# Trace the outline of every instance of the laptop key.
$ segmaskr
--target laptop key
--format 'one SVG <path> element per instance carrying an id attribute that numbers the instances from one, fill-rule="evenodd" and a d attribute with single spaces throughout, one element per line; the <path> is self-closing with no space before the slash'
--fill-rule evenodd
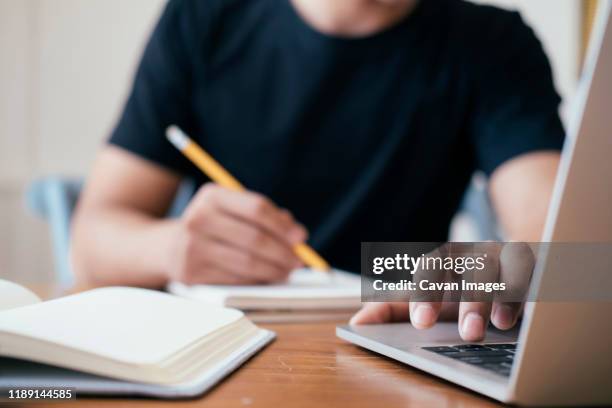
<path id="1" fill-rule="evenodd" d="M 483 368 L 503 376 L 509 376 L 514 358 L 514 350 L 508 347 L 516 346 L 512 344 L 491 345 L 500 347 L 496 348 L 487 345 L 467 344 L 466 345 L 427 347 L 422 347 L 422 349 L 468 364 Z"/>
<path id="2" fill-rule="evenodd" d="M 422 347 L 422 349 L 433 352 L 438 353 L 449 353 L 458 352 L 459 350 L 453 347 L 447 346 L 439 346 L 435 347 Z"/>
<path id="3" fill-rule="evenodd" d="M 483 365 L 492 364 L 501 366 L 509 361 L 507 358 L 501 357 L 489 357 L 485 358 L 479 357 L 459 357 L 454 359 L 470 364 L 477 365 Z"/>
<path id="4" fill-rule="evenodd" d="M 512 355 L 506 351 L 502 350 L 476 350 L 474 351 L 465 351 L 457 353 L 449 353 L 448 356 L 453 358 L 474 357 L 502 357 Z"/>
<path id="5" fill-rule="evenodd" d="M 514 350 L 517 348 L 517 344 L 503 343 L 505 344 L 486 344 L 486 347 L 493 349 L 502 350 Z"/>
<path id="6" fill-rule="evenodd" d="M 461 345 L 457 345 L 453 346 L 455 348 L 463 351 L 482 350 L 490 350 L 489 348 L 484 345 L 474 344 L 465 344 Z"/>

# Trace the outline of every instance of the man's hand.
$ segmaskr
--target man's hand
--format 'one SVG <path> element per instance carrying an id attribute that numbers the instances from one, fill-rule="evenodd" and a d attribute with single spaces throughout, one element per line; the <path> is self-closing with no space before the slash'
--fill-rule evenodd
<path id="1" fill-rule="evenodd" d="M 416 294 L 419 301 L 401 302 L 376 302 L 366 304 L 351 320 L 350 324 L 377 324 L 391 322 L 410 321 L 416 329 L 430 328 L 439 320 L 457 319 L 459 332 L 464 341 L 478 341 L 484 338 L 490 320 L 497 329 L 506 330 L 513 328 L 521 311 L 522 303 L 514 301 L 526 293 L 535 263 L 533 252 L 528 244 L 520 243 L 511 243 L 507 245 L 488 243 L 482 245 L 487 249 L 487 253 L 499 266 L 486 272 L 482 282 L 503 281 L 507 288 L 507 297 L 491 302 L 481 301 L 482 297 L 469 298 L 474 294 L 462 294 L 462 302 L 442 302 L 442 292 L 421 292 Z M 441 275 L 435 277 L 431 274 L 426 277 L 431 281 L 445 281 L 449 277 Z M 417 281 L 425 277 L 425 271 L 415 273 L 413 280 Z"/>
<path id="2" fill-rule="evenodd" d="M 292 250 L 293 245 L 305 241 L 307 234 L 305 228 L 296 222 L 289 212 L 279 208 L 266 198 L 253 192 L 235 192 L 211 183 L 203 186 L 195 196 L 176 227 L 177 233 L 171 253 L 168 267 L 169 279 L 191 284 L 203 283 L 214 284 L 249 284 L 268 283 L 285 280 L 291 270 L 302 265 Z"/>
<path id="3" fill-rule="evenodd" d="M 306 240 L 306 231 L 287 211 L 280 209 L 263 196 L 252 192 L 234 192 L 212 184 L 205 185 L 198 191 L 180 219 L 170 219 L 165 217 L 175 197 L 181 178 L 167 169 L 114 146 L 106 146 L 99 155 L 85 189 L 81 195 L 73 222 L 72 259 L 79 285 L 89 287 L 113 285 L 163 288 L 171 279 L 189 283 L 234 284 L 265 283 L 284 279 L 290 270 L 301 265 L 292 250 L 292 245 Z"/>

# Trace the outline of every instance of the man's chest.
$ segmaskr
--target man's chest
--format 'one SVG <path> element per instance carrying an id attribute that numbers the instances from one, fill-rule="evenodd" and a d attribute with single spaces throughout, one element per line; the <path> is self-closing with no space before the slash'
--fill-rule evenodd
<path id="1" fill-rule="evenodd" d="M 257 58 L 245 56 L 239 60 L 227 60 L 212 67 L 194 84 L 192 109 L 201 144 L 227 166 L 238 171 L 249 167 L 252 184 L 269 183 L 277 179 L 280 184 L 289 173 L 293 178 L 312 180 L 338 177 L 339 181 L 355 175 L 359 166 L 366 166 L 373 160 L 395 160 L 399 157 L 411 157 L 417 149 L 423 156 L 432 155 L 442 147 L 452 144 L 462 130 L 465 102 L 452 70 L 412 61 L 417 57 L 402 54 L 382 60 L 355 63 L 335 59 L 314 61 L 308 58 L 286 58 L 286 54 L 271 50 Z"/>

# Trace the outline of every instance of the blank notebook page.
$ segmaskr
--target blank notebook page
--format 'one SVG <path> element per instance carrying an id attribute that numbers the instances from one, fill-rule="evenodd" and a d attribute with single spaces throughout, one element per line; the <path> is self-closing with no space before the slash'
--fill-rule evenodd
<path id="1" fill-rule="evenodd" d="M 211 306 L 204 309 L 193 301 L 158 292 L 132 288 L 103 288 L 47 302 L 0 312 L 0 333 L 7 332 L 42 339 L 71 348 L 132 364 L 155 364 L 222 327 L 236 322 L 244 316 L 240 311 Z"/>
<path id="2" fill-rule="evenodd" d="M 0 280 L 0 311 L 24 306 L 37 303 L 41 301 L 36 295 L 27 289 L 11 282 L 4 280 Z"/>

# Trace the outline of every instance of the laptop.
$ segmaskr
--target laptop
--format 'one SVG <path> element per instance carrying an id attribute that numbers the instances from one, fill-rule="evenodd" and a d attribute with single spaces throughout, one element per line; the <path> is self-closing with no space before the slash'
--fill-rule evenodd
<path id="1" fill-rule="evenodd" d="M 563 261 L 563 254 L 539 253 L 530 289 L 540 295 L 563 285 L 580 285 L 583 290 L 591 289 L 610 294 L 606 299 L 585 299 L 578 301 L 531 301 L 526 303 L 520 328 L 507 332 L 490 329 L 484 341 L 476 344 L 467 344 L 460 339 L 456 322 L 442 322 L 427 330 L 416 330 L 408 323 L 337 327 L 337 335 L 344 340 L 503 402 L 524 405 L 612 405 L 612 251 L 608 251 L 603 268 L 579 267 Z M 601 1 L 585 69 L 585 77 L 580 86 L 564 149 L 542 241 L 548 243 L 603 243 L 612 248 L 612 103 L 612 0 Z"/>

